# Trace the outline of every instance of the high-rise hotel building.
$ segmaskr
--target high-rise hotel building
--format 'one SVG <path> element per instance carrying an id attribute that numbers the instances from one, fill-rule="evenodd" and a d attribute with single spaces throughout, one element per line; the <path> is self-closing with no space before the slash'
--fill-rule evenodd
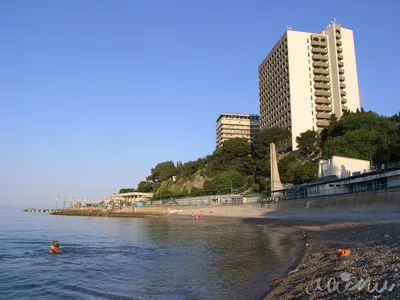
<path id="1" fill-rule="evenodd" d="M 339 118 L 346 110 L 355 111 L 360 108 L 360 104 L 353 31 L 345 28 L 333 21 L 322 33 L 301 32 L 288 29 L 261 64 L 259 68 L 259 88 L 260 122 L 261 130 L 267 128 L 278 126 L 292 130 L 292 148 L 297 149 L 296 137 L 308 130 L 320 131 L 329 124 L 330 118 L 333 113 Z"/>
<path id="2" fill-rule="evenodd" d="M 223 142 L 229 139 L 234 138 L 246 138 L 250 142 L 252 141 L 256 133 L 260 132 L 260 120 L 258 115 L 249 114 L 231 113 L 222 113 L 218 118 L 216 122 L 216 143 L 217 147 L 222 146 Z"/>

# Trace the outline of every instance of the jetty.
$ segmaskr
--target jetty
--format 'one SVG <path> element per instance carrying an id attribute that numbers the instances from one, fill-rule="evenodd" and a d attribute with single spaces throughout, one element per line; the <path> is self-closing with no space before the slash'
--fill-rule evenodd
<path id="1" fill-rule="evenodd" d="M 52 209 L 40 209 L 32 208 L 28 208 L 23 210 L 25 211 L 23 212 L 30 212 L 45 213 L 53 213 L 57 211 L 58 210 Z"/>

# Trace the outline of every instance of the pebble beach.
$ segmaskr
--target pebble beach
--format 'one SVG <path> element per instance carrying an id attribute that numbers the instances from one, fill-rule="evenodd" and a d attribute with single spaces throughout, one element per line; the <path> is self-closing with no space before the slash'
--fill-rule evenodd
<path id="1" fill-rule="evenodd" d="M 400 280 L 399 276 L 400 266 L 400 220 L 386 220 L 384 221 L 351 222 L 347 221 L 316 225 L 299 224 L 295 227 L 304 235 L 305 242 L 302 257 L 289 269 L 285 275 L 271 282 L 272 290 L 265 299 L 400 299 Z M 336 249 L 351 249 L 351 254 L 347 257 L 342 257 L 334 254 Z"/>

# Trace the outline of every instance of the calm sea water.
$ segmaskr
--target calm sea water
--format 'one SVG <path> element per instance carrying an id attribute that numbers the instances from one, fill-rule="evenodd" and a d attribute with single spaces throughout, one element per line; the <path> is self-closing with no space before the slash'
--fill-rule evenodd
<path id="1" fill-rule="evenodd" d="M 276 233 L 266 233 L 259 227 L 238 222 L 158 219 L 54 216 L 40 213 L 26 213 L 13 209 L 0 209 L 0 299 L 203 299 L 258 299 L 264 295 L 267 289 L 267 279 L 282 268 L 282 264 L 288 257 L 293 245 L 283 235 Z M 65 253 L 56 255 L 48 253 L 50 242 L 55 239 L 59 240 Z"/>

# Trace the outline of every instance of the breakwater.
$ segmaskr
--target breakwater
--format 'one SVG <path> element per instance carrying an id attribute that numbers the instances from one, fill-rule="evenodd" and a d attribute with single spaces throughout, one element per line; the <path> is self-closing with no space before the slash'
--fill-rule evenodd
<path id="1" fill-rule="evenodd" d="M 83 208 L 75 209 L 69 209 L 59 210 L 51 213 L 54 215 L 60 215 L 83 216 L 111 217 L 146 217 L 165 216 L 169 214 L 180 212 L 185 210 L 189 210 L 198 209 L 200 206 L 164 206 L 162 207 L 126 207 L 120 210 L 100 210 Z"/>
<path id="2" fill-rule="evenodd" d="M 40 209 L 32 208 L 28 208 L 23 210 L 25 211 L 23 212 L 32 212 L 47 213 L 53 213 L 57 211 L 58 210 L 52 209 Z"/>

